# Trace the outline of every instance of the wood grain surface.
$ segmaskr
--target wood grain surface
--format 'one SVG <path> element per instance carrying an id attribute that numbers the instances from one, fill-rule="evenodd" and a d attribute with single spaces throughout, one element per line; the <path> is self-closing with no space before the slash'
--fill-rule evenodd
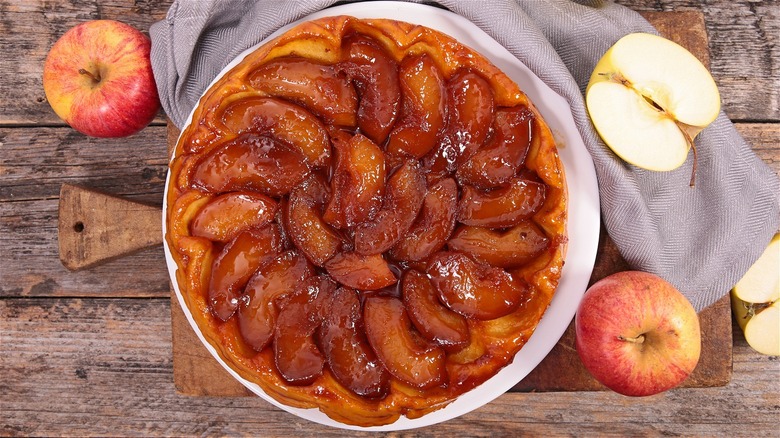
<path id="1" fill-rule="evenodd" d="M 61 183 L 84 185 L 122 198 L 161 205 L 166 166 L 166 130 L 163 116 L 139 134 L 122 140 L 90 139 L 71 130 L 55 117 L 45 100 L 40 82 L 43 61 L 51 44 L 69 28 L 89 19 L 112 18 L 127 22 L 147 32 L 149 24 L 164 18 L 172 0 L 0 0 L 0 233 L 0 431 L 1 436 L 190 436 L 194 435 L 307 436 L 343 436 L 344 432 L 301 420 L 256 397 L 192 397 L 179 394 L 175 387 L 169 282 L 160 246 L 92 268 L 71 273 L 58 261 L 57 234 L 58 197 Z M 777 358 L 762 356 L 750 349 L 736 324 L 732 324 L 734 370 L 726 386 L 707 388 L 681 388 L 648 398 L 632 399 L 606 391 L 580 392 L 508 393 L 474 412 L 437 426 L 394 436 L 508 436 L 615 435 L 776 436 L 780 410 L 780 364 Z M 780 2 L 770 1 L 617 0 L 640 12 L 701 12 L 709 42 L 710 66 L 721 92 L 724 110 L 759 156 L 780 175 Z"/>

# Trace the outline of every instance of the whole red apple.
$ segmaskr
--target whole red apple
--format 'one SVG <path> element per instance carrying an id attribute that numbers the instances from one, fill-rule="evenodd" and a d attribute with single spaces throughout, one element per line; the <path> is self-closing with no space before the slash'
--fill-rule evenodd
<path id="1" fill-rule="evenodd" d="M 150 55 L 151 43 L 148 37 L 129 25 L 114 20 L 97 20 L 80 24 L 69 30 L 53 45 L 46 59 L 43 71 L 43 85 L 46 96 L 55 113 L 73 128 L 87 135 L 97 137 L 124 137 L 138 132 L 151 122 L 160 108 L 159 98 L 151 67 Z"/>
<path id="2" fill-rule="evenodd" d="M 637 271 L 627 271 L 611 275 L 592 285 L 586 292 L 575 316 L 576 346 L 578 353 L 587 370 L 602 384 L 620 394 L 631 396 L 645 396 L 659 393 L 675 387 L 685 380 L 697 365 L 701 349 L 701 336 L 698 316 L 691 304 L 675 287 L 656 275 Z"/>

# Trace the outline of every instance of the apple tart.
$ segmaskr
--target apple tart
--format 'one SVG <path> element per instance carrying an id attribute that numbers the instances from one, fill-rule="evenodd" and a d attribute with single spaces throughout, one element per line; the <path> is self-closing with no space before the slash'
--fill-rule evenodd
<path id="1" fill-rule="evenodd" d="M 392 423 L 402 415 L 414 419 L 441 408 L 499 372 L 525 344 L 550 303 L 560 277 L 566 246 L 566 189 L 563 169 L 551 132 L 534 105 L 513 81 L 477 52 L 430 28 L 396 21 L 335 16 L 302 23 L 250 53 L 211 86 L 200 101 L 178 141 L 170 166 L 165 238 L 177 268 L 176 279 L 184 301 L 203 335 L 229 367 L 284 405 L 319 409 L 337 422 L 368 427 Z"/>

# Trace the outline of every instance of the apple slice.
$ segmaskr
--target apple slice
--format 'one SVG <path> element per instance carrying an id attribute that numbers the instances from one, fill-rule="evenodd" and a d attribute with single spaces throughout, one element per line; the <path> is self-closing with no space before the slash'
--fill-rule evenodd
<path id="1" fill-rule="evenodd" d="M 276 59 L 259 67 L 249 74 L 249 81 L 252 87 L 269 95 L 279 97 L 300 104 L 330 124 L 348 127 L 355 127 L 358 102 L 357 93 L 349 80 L 338 72 L 334 66 L 318 64 L 303 58 L 291 57 Z"/>
<path id="2" fill-rule="evenodd" d="M 252 96 L 229 102 L 221 109 L 222 115 L 220 119 L 223 125 L 231 132 L 237 134 L 252 132 L 259 134 L 266 133 L 279 140 L 298 149 L 304 154 L 311 165 L 316 166 L 326 166 L 330 155 L 330 146 L 328 133 L 325 127 L 318 118 L 304 108 L 277 98 Z"/>
<path id="3" fill-rule="evenodd" d="M 751 303 L 770 303 L 780 299 L 780 275 L 778 272 L 780 268 L 780 233 L 777 233 L 772 239 L 764 251 L 738 282 L 734 285 L 734 295 L 741 300 Z"/>
<path id="4" fill-rule="evenodd" d="M 735 297 L 732 291 L 732 308 L 735 316 L 744 334 L 746 340 L 753 349 L 761 354 L 775 356 L 780 355 L 780 300 L 776 300 L 770 305 L 766 307 L 758 307 L 751 303 L 745 302 Z"/>
<path id="5" fill-rule="evenodd" d="M 510 227 L 531 216 L 542 206 L 546 196 L 546 186 L 537 182 L 520 178 L 512 178 L 507 186 L 485 192 L 470 186 L 463 187 L 462 197 L 458 204 L 458 220 L 462 223 L 467 225 L 487 227 Z"/>
<path id="6" fill-rule="evenodd" d="M 484 189 L 497 187 L 507 182 L 517 174 L 518 170 L 523 164 L 531 143 L 534 115 L 527 106 L 522 105 L 517 107 L 500 109 L 495 113 L 492 136 L 485 145 L 481 148 L 456 171 L 459 182 L 463 185 L 472 185 Z"/>
<path id="7" fill-rule="evenodd" d="M 335 164 L 331 181 L 332 195 L 323 215 L 323 219 L 330 224 L 341 229 L 351 227 L 370 219 L 380 209 L 385 189 L 385 182 L 386 174 L 384 153 L 374 142 L 361 134 L 357 134 L 348 138 L 342 134 L 333 136 L 333 148 L 335 152 Z"/>
<path id="8" fill-rule="evenodd" d="M 247 230 L 239 234 L 224 247 L 218 256 L 214 260 L 209 288 L 208 301 L 213 314 L 223 321 L 227 321 L 239 306 L 239 297 L 250 278 L 260 267 L 275 257 L 281 249 L 281 240 L 275 224 L 271 224 L 259 230 L 253 229 Z"/>
<path id="9" fill-rule="evenodd" d="M 383 144 L 390 132 L 400 110 L 401 92 L 398 74 L 398 65 L 378 43 L 370 38 L 359 35 L 352 35 L 345 38 L 344 44 L 345 60 L 339 66 L 355 84 L 359 94 L 359 104 L 357 116 L 357 123 L 362 133 L 379 145 Z"/>
<path id="10" fill-rule="evenodd" d="M 448 249 L 465 253 L 487 262 L 492 265 L 503 268 L 513 268 L 518 267 L 528 262 L 537 256 L 549 246 L 549 240 L 538 226 L 529 220 L 524 220 L 517 225 L 505 231 L 496 230 L 482 227 L 462 226 L 458 228 L 448 243 Z"/>
<path id="11" fill-rule="evenodd" d="M 354 241 L 356 252 L 367 255 L 383 253 L 397 243 L 408 231 L 414 222 L 422 206 L 426 193 L 426 182 L 420 165 L 417 160 L 408 159 L 388 180 L 386 191 L 381 209 L 373 221 L 360 224 L 355 229 Z"/>
<path id="12" fill-rule="evenodd" d="M 306 278 L 313 275 L 312 267 L 304 256 L 293 250 L 285 252 L 272 260 L 258 270 L 247 283 L 237 314 L 240 332 L 244 341 L 256 351 L 261 351 L 272 339 L 278 312 L 275 302 L 276 298 L 286 294 L 292 294 Z"/>
<path id="13" fill-rule="evenodd" d="M 389 390 L 389 374 L 379 361 L 369 344 L 362 329 L 363 323 L 360 300 L 355 290 L 343 288 L 339 288 L 332 295 L 326 304 L 328 311 L 317 333 L 319 344 L 327 362 L 329 368 L 335 379 L 346 388 L 359 396 L 374 399 L 383 398 Z"/>
<path id="14" fill-rule="evenodd" d="M 243 134 L 212 150 L 197 164 L 192 175 L 192 187 L 212 193 L 218 193 L 239 190 L 254 190 L 273 197 L 285 195 L 308 175 L 310 171 L 306 157 L 298 150 L 290 147 L 270 137 L 253 134 Z"/>
<path id="15" fill-rule="evenodd" d="M 277 318 L 274 332 L 273 345 L 275 362 L 277 369 L 287 383 L 294 385 L 306 385 L 311 383 L 322 374 L 325 360 L 315 341 L 314 334 L 324 318 L 324 302 L 335 292 L 336 286 L 334 282 L 325 276 L 318 276 L 309 278 L 299 285 L 295 293 L 285 299 Z"/>
<path id="16" fill-rule="evenodd" d="M 468 344 L 470 337 L 469 327 L 465 317 L 449 309 L 440 302 L 436 290 L 426 275 L 416 270 L 408 270 L 402 280 L 403 300 L 409 317 L 415 327 L 425 338 L 438 344 L 449 350 L 456 350 Z"/>
<path id="17" fill-rule="evenodd" d="M 374 295 L 366 298 L 364 305 L 364 319 L 366 336 L 371 346 L 386 369 L 396 378 L 415 387 L 424 389 L 439 385 L 443 382 L 446 375 L 445 364 L 445 354 L 442 348 L 432 343 L 425 341 L 412 330 L 412 326 L 402 302 L 395 297 Z"/>
<path id="18" fill-rule="evenodd" d="M 258 193 L 243 191 L 238 192 L 230 192 L 216 197 L 208 202 L 197 214 L 193 219 L 190 225 L 191 235 L 199 237 L 205 237 L 210 240 L 224 242 L 229 241 L 242 231 L 251 228 L 260 228 L 272 220 L 277 212 L 277 202 L 268 197 Z"/>
<path id="19" fill-rule="evenodd" d="M 633 33 L 621 38 L 605 53 L 594 69 L 586 91 L 587 108 L 596 130 L 604 141 L 619 157 L 632 164 L 649 170 L 666 171 L 677 168 L 685 161 L 694 138 L 701 130 L 715 120 L 720 110 L 720 96 L 712 76 L 696 57 L 682 47 L 662 37 L 644 33 Z M 694 147 L 694 166 L 691 179 L 692 186 L 695 176 L 695 151 Z"/>
<path id="20" fill-rule="evenodd" d="M 527 292 L 527 287 L 521 282 L 514 279 L 509 273 L 504 270 L 473 259 L 465 254 L 456 252 L 440 252 L 433 255 L 428 264 L 426 271 L 432 283 L 438 291 L 440 300 L 450 309 L 469 318 L 484 320 L 495 319 L 506 315 L 515 310 Z"/>
<path id="21" fill-rule="evenodd" d="M 732 308 L 736 319 L 743 331 L 748 344 L 755 350 L 765 355 L 780 355 L 780 234 L 776 234 L 763 253 L 734 287 L 731 293 Z"/>
<path id="22" fill-rule="evenodd" d="M 436 147 L 424 157 L 425 166 L 434 174 L 441 175 L 454 172 L 458 164 L 467 161 L 482 145 L 490 131 L 494 110 L 494 100 L 490 85 L 487 81 L 478 74 L 470 70 L 460 70 L 453 74 L 447 83 L 446 89 L 450 108 L 446 122 L 444 134 Z"/>
<path id="23" fill-rule="evenodd" d="M 445 84 L 441 72 L 431 56 L 424 53 L 420 55 L 410 56 L 402 60 L 399 69 L 399 75 L 402 94 L 402 105 L 400 117 L 390 134 L 386 150 L 389 154 L 419 158 L 427 154 L 436 144 L 439 132 L 443 127 L 446 115 L 446 103 Z"/>
<path id="24" fill-rule="evenodd" d="M 458 190 L 455 181 L 451 178 L 445 178 L 433 185 L 425 196 L 419 216 L 408 231 L 397 244 L 390 249 L 390 254 L 395 260 L 412 261 L 421 261 L 442 248 L 454 229 Z"/>
<path id="25" fill-rule="evenodd" d="M 362 255 L 355 252 L 342 252 L 337 254 L 326 262 L 324 266 L 333 279 L 346 286 L 361 290 L 378 290 L 396 283 L 397 280 L 386 261 L 381 254 L 367 255 Z"/>
<path id="26" fill-rule="evenodd" d="M 317 266 L 321 266 L 339 251 L 343 243 L 342 237 L 322 219 L 322 210 L 324 204 L 330 196 L 330 190 L 323 176 L 318 173 L 314 173 L 292 190 L 283 215 L 283 221 L 289 233 L 290 240 Z"/>

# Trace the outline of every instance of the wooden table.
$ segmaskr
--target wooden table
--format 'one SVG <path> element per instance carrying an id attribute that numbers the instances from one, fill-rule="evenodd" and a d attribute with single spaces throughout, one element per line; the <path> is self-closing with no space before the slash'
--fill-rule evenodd
<path id="1" fill-rule="evenodd" d="M 179 395 L 174 387 L 168 276 L 159 247 L 79 272 L 70 272 L 60 264 L 57 252 L 57 201 L 62 183 L 81 184 L 122 197 L 159 206 L 166 172 L 166 129 L 163 117 L 139 134 L 124 140 L 92 140 L 63 125 L 50 109 L 41 88 L 42 63 L 52 43 L 69 28 L 82 21 L 100 18 L 119 19 L 144 30 L 164 17 L 171 0 L 145 1 L 116 0 L 76 2 L 29 0 L 5 0 L 0 6 L 3 30 L 0 39 L 0 255 L 0 435 L 340 435 L 344 432 L 298 419 L 255 397 L 195 397 Z M 417 432 L 426 435 L 638 435 L 674 434 L 697 435 L 775 435 L 780 417 L 780 363 L 750 349 L 735 323 L 733 329 L 733 371 L 730 382 L 722 387 L 679 389 L 639 400 L 604 391 L 580 392 L 508 393 L 476 411 L 449 422 Z M 707 2 L 622 0 L 618 2 L 640 11 L 699 11 L 703 16 L 709 40 L 711 69 L 720 88 L 724 109 L 761 158 L 780 174 L 780 5 L 776 0 L 761 2 L 714 0 Z"/>

